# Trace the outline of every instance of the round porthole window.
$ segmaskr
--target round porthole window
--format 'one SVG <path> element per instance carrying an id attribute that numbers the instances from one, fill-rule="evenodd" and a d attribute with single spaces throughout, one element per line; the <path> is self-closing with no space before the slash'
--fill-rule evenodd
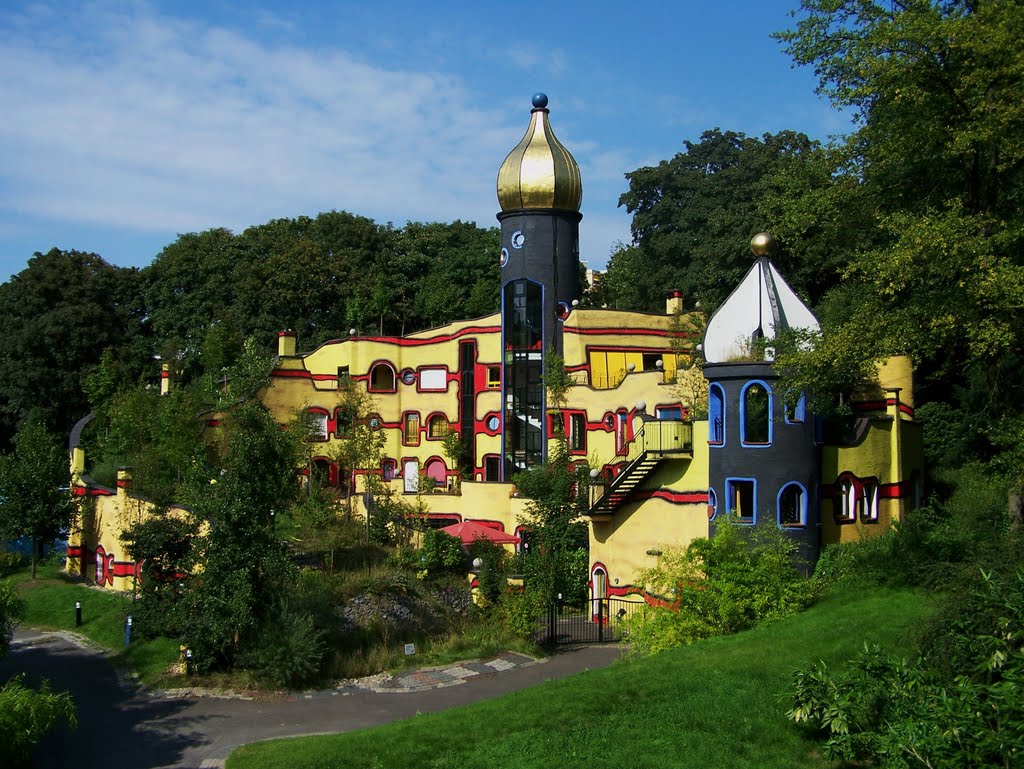
<path id="1" fill-rule="evenodd" d="M 401 374 L 401 380 L 404 384 L 409 385 L 414 384 L 416 380 L 416 376 L 415 372 L 411 369 L 405 369 Z"/>
<path id="2" fill-rule="evenodd" d="M 492 432 L 497 431 L 500 425 L 500 419 L 496 416 L 491 416 L 486 423 L 487 429 Z"/>

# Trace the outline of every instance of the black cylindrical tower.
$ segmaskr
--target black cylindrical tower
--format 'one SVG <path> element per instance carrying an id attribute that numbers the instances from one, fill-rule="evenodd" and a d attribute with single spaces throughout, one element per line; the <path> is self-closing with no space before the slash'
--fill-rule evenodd
<path id="1" fill-rule="evenodd" d="M 543 463 L 546 455 L 544 365 L 546 350 L 562 351 L 561 324 L 578 296 L 579 253 L 578 238 L 582 189 L 578 165 L 553 134 L 549 125 L 546 94 L 535 94 L 531 122 L 525 136 L 504 161 L 498 173 L 497 192 L 502 211 L 498 216 L 502 232 L 501 275 L 504 421 L 503 446 L 505 479 L 518 472 Z"/>

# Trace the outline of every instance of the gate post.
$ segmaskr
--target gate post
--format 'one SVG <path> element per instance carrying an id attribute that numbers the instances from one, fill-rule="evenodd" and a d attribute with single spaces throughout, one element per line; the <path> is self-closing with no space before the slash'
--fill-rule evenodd
<path id="1" fill-rule="evenodd" d="M 604 602 L 605 599 L 602 598 L 597 601 L 598 605 L 598 614 L 597 618 L 598 622 L 598 642 L 604 642 L 604 617 L 605 613 Z"/>

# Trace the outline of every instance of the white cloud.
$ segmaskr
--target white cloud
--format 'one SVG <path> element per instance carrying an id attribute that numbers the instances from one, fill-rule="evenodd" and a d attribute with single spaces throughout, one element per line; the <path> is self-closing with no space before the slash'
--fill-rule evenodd
<path id="1" fill-rule="evenodd" d="M 93 5 L 63 18 L 44 9 L 12 22 L 14 34 L 0 35 L 0 99 L 6 117 L 0 123 L 0 208 L 30 216 L 66 219 L 92 225 L 156 231 L 183 231 L 221 225 L 237 229 L 275 216 L 344 208 L 380 219 L 477 219 L 489 225 L 496 209 L 493 186 L 497 165 L 525 127 L 507 124 L 508 117 L 477 108 L 458 80 L 438 72 L 392 70 L 367 63 L 344 50 L 310 51 L 287 44 L 264 43 L 225 28 L 201 26 L 136 5 L 120 12 Z"/>

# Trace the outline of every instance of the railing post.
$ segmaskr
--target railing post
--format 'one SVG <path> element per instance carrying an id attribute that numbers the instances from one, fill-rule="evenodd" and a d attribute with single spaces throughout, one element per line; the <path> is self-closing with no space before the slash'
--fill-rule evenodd
<path id="1" fill-rule="evenodd" d="M 605 598 L 600 598 L 597 603 L 598 603 L 598 642 L 604 642 L 604 616 L 605 612 L 604 607 Z"/>

